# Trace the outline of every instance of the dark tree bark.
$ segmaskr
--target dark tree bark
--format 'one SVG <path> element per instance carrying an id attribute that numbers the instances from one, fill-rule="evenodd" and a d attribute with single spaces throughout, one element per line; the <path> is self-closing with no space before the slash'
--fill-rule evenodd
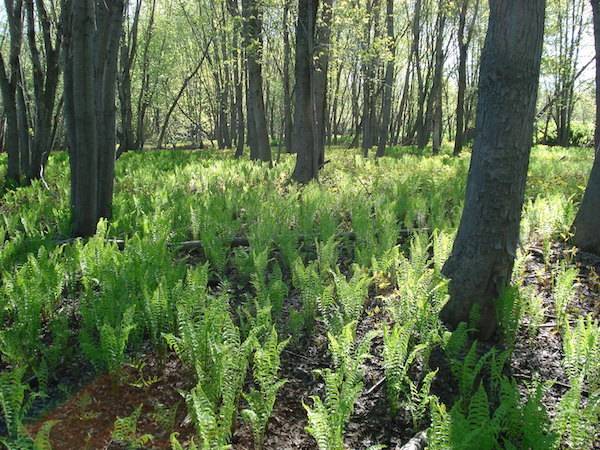
<path id="1" fill-rule="evenodd" d="M 366 0 L 366 8 L 369 18 L 365 23 L 364 36 L 365 54 L 362 66 L 363 102 L 362 127 L 362 142 L 363 156 L 368 157 L 370 148 L 378 142 L 378 135 L 374 133 L 376 120 L 375 101 L 376 100 L 375 89 L 376 56 L 372 54 L 372 45 L 375 41 L 377 37 L 378 31 L 377 21 L 380 14 L 381 0 Z"/>
<path id="2" fill-rule="evenodd" d="M 600 5 L 597 0 L 591 0 L 593 15 L 596 57 L 596 118 L 595 141 L 595 160 L 585 193 L 579 210 L 574 223 L 574 237 L 575 243 L 580 249 L 600 255 L 600 59 Z"/>
<path id="3" fill-rule="evenodd" d="M 314 32 L 318 8 L 318 0 L 298 0 L 298 15 L 296 31 L 295 80 L 295 96 L 292 151 L 298 155 L 293 175 L 293 179 L 301 183 L 306 183 L 318 176 L 318 152 L 315 146 L 315 114 L 312 89 L 313 67 Z"/>
<path id="4" fill-rule="evenodd" d="M 291 52 L 289 32 L 289 12 L 291 0 L 286 0 L 284 3 L 283 18 L 283 31 L 284 51 L 283 74 L 283 86 L 284 108 L 284 130 L 285 148 L 287 152 L 292 152 L 292 111 L 291 102 L 292 104 L 290 81 L 290 68 Z"/>
<path id="5" fill-rule="evenodd" d="M 35 0 L 35 9 L 33 0 L 26 0 L 25 4 L 27 19 L 27 34 L 31 58 L 34 99 L 34 116 L 31 120 L 33 131 L 30 144 L 30 159 L 28 179 L 37 179 L 41 177 L 50 152 L 54 142 L 53 125 L 57 90 L 60 74 L 60 62 L 61 32 L 55 31 L 43 0 Z M 36 11 L 41 28 L 44 53 L 39 52 L 36 33 Z"/>
<path id="6" fill-rule="evenodd" d="M 145 120 L 147 111 L 151 103 L 149 94 L 150 84 L 150 76 L 149 72 L 150 60 L 150 46 L 153 39 L 153 35 L 157 0 L 152 0 L 148 25 L 145 31 L 144 42 L 144 46 L 142 54 L 141 67 L 141 85 L 137 102 L 137 113 L 136 136 L 134 147 L 138 150 L 142 150 L 145 143 Z"/>
<path id="7" fill-rule="evenodd" d="M 246 55 L 248 84 L 247 97 L 249 142 L 251 149 L 251 159 L 271 163 L 271 151 L 267 126 L 265 102 L 263 92 L 262 59 L 263 36 L 262 29 L 262 14 L 257 0 L 242 0 L 242 9 L 244 21 L 243 29 L 244 35 L 244 44 Z"/>
<path id="8" fill-rule="evenodd" d="M 458 156 L 461 152 L 464 146 L 465 136 L 465 100 L 467 84 L 467 62 L 468 54 L 474 31 L 474 25 L 479 9 L 480 0 L 475 0 L 475 7 L 471 24 L 467 27 L 467 16 L 470 0 L 462 0 L 462 3 L 459 18 L 458 38 L 459 56 L 457 104 L 456 111 L 456 127 L 454 151 L 453 152 L 454 156 Z"/>
<path id="9" fill-rule="evenodd" d="M 432 90 L 431 97 L 432 95 L 432 154 L 439 154 L 441 150 L 443 127 L 443 101 L 442 97 L 443 85 L 444 63 L 445 62 L 444 41 L 446 18 L 446 2 L 441 2 L 439 8 L 437 23 L 437 30 L 435 50 L 435 65 Z"/>
<path id="10" fill-rule="evenodd" d="M 298 7 L 298 18 L 296 34 L 296 80 L 294 117 L 292 147 L 293 151 L 297 156 L 296 164 L 292 178 L 299 183 L 306 183 L 316 178 L 320 169 L 324 163 L 324 159 L 327 82 L 327 76 L 329 60 L 329 45 L 333 4 L 333 0 L 299 0 Z M 317 15 L 319 11 L 319 3 L 321 3 L 321 15 L 317 26 Z"/>
<path id="11" fill-rule="evenodd" d="M 394 81 L 395 61 L 395 49 L 396 51 L 394 28 L 394 0 L 386 0 L 386 25 L 389 53 L 390 51 L 390 58 L 386 63 L 383 100 L 382 109 L 382 117 L 379 136 L 378 145 L 376 156 L 381 157 L 385 156 L 385 151 L 388 140 L 391 119 L 392 87 Z"/>
<path id="12" fill-rule="evenodd" d="M 62 5 L 64 29 L 65 72 L 64 76 L 65 118 L 70 151 L 71 171 L 71 196 L 73 231 L 74 235 L 84 237 L 94 235 L 99 219 L 111 217 L 114 176 L 116 137 L 116 81 L 118 68 L 119 41 L 122 31 L 124 0 L 63 0 Z"/>
<path id="13" fill-rule="evenodd" d="M 118 153 L 119 155 L 135 147 L 135 134 L 133 126 L 132 85 L 132 72 L 135 60 L 137 56 L 139 20 L 142 6 L 142 0 L 136 0 L 135 7 L 129 30 L 124 30 L 121 40 L 121 44 L 119 62 L 120 66 L 118 82 L 118 88 L 121 126 Z M 128 16 L 129 3 L 125 4 L 126 14 Z"/>
<path id="14" fill-rule="evenodd" d="M 495 301 L 510 281 L 519 237 L 519 228 L 532 140 L 544 32 L 545 0 L 490 0 L 489 26 L 481 61 L 475 140 L 463 213 L 452 253 L 442 272 L 450 279 L 449 290 L 451 298 L 441 314 L 443 321 L 452 329 L 462 322 L 467 322 L 474 306 L 479 310 L 479 336 L 486 341 L 493 337 L 497 327 Z"/>
<path id="15" fill-rule="evenodd" d="M 9 59 L 6 65 L 0 53 L 0 86 L 4 110 L 7 120 L 6 145 L 8 154 L 8 165 L 7 178 L 18 185 L 22 177 L 26 177 L 29 170 L 29 150 L 28 127 L 23 91 L 22 72 L 20 56 L 23 38 L 23 0 L 4 0 L 8 24 L 10 41 Z"/>

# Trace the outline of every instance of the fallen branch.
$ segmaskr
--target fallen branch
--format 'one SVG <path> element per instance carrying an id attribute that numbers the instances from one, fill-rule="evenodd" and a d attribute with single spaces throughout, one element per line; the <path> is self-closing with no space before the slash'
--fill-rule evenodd
<path id="1" fill-rule="evenodd" d="M 414 436 L 411 440 L 401 447 L 397 447 L 397 450 L 424 450 L 427 445 L 427 431 L 422 431 Z"/>
<path id="2" fill-rule="evenodd" d="M 201 240 L 191 240 L 189 241 L 176 242 L 166 243 L 169 247 L 183 252 L 200 251 L 204 250 Z M 231 248 L 250 247 L 250 243 L 247 237 L 233 237 L 229 244 Z M 416 232 L 423 231 L 429 231 L 429 228 L 417 228 L 413 229 L 403 229 L 399 230 L 399 234 L 404 237 L 409 237 Z M 345 232 L 343 233 L 339 233 L 336 238 L 340 240 L 356 241 L 358 236 L 353 232 Z M 123 239 L 109 238 L 105 240 L 107 243 L 116 245 L 120 250 L 124 250 L 127 241 Z M 56 246 L 72 244 L 81 240 L 81 238 L 69 238 L 66 239 L 55 241 Z M 300 236 L 298 241 L 301 243 L 307 241 L 307 238 Z"/>

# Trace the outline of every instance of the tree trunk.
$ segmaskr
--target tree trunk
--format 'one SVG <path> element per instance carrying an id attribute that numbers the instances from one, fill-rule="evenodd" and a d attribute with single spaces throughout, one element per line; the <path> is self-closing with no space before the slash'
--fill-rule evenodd
<path id="1" fill-rule="evenodd" d="M 444 50 L 444 40 L 446 17 L 446 4 L 442 3 L 439 8 L 438 17 L 438 22 L 435 51 L 435 63 L 434 76 L 432 90 L 432 104 L 433 108 L 432 117 L 432 154 L 439 154 L 441 150 L 443 127 L 443 102 L 442 104 L 443 78 L 445 57 Z"/>
<path id="2" fill-rule="evenodd" d="M 456 115 L 456 127 L 454 151 L 453 152 L 454 156 L 459 156 L 464 146 L 465 134 L 465 102 L 467 82 L 467 63 L 468 53 L 474 30 L 474 23 L 478 13 L 480 0 L 475 0 L 475 8 L 472 21 L 467 31 L 467 25 L 466 21 L 469 4 L 469 0 L 463 0 L 459 17 L 458 41 L 459 51 L 458 85 Z"/>
<path id="3" fill-rule="evenodd" d="M 321 13 L 318 21 L 317 16 L 319 9 L 319 0 L 299 0 L 298 7 L 298 19 L 296 31 L 296 80 L 294 117 L 292 147 L 293 151 L 297 156 L 296 164 L 292 178 L 299 183 L 307 183 L 317 177 L 319 170 L 324 163 L 325 127 L 327 104 L 327 81 L 333 0 L 324 0 L 321 4 Z"/>
<path id="4" fill-rule="evenodd" d="M 27 15 L 27 33 L 31 58 L 34 99 L 34 116 L 31 121 L 33 132 L 31 140 L 31 149 L 28 179 L 37 179 L 41 177 L 54 141 L 53 130 L 54 113 L 57 89 L 60 75 L 60 60 L 61 32 L 56 32 L 56 40 L 53 41 L 52 24 L 43 0 L 36 0 L 37 16 L 41 25 L 42 36 L 44 45 L 44 62 L 38 48 L 35 25 L 36 19 L 33 0 L 26 0 L 25 4 Z"/>
<path id="5" fill-rule="evenodd" d="M 386 0 L 386 22 L 388 45 L 390 57 L 386 64 L 382 110 L 382 117 L 376 156 L 381 157 L 385 156 L 385 151 L 388 140 L 391 119 L 392 87 L 394 82 L 395 60 L 395 52 L 396 48 L 394 30 L 394 0 Z"/>
<path id="6" fill-rule="evenodd" d="M 519 237 L 519 228 L 531 147 L 543 42 L 545 10 L 545 0 L 490 0 L 489 25 L 481 62 L 475 143 L 467 185 L 465 205 L 456 240 L 450 257 L 442 271 L 450 279 L 449 290 L 451 298 L 442 312 L 442 320 L 453 329 L 461 322 L 467 322 L 475 305 L 477 310 L 479 334 L 483 340 L 492 339 L 497 327 L 495 301 L 510 281 Z"/>
<path id="7" fill-rule="evenodd" d="M 247 100 L 248 106 L 249 141 L 251 148 L 251 158 L 265 162 L 271 163 L 271 152 L 267 127 L 265 103 L 263 93 L 262 60 L 262 15 L 257 0 L 242 0 L 242 8 L 244 20 L 244 45 L 246 53 L 248 82 Z"/>
<path id="8" fill-rule="evenodd" d="M 575 243 L 580 249 L 600 255 L 600 152 L 600 59 L 600 16 L 600 5 L 597 0 L 591 0 L 592 6 L 595 42 L 596 58 L 596 118 L 595 141 L 595 159 L 589 181 L 579 210 L 574 223 L 574 229 L 575 233 L 574 237 Z"/>
<path id="9" fill-rule="evenodd" d="M 75 236 L 92 236 L 100 218 L 110 218 L 112 205 L 116 139 L 116 112 L 115 103 L 119 40 L 122 30 L 124 0 L 63 0 L 62 8 L 63 12 L 65 56 L 65 117 L 70 150 L 72 175 L 71 194 L 73 230 Z"/>
<path id="10" fill-rule="evenodd" d="M 284 51 L 283 74 L 284 125 L 284 130 L 285 148 L 288 153 L 292 151 L 292 127 L 293 125 L 292 118 L 290 76 L 290 67 L 291 51 L 288 25 L 289 23 L 289 10 L 291 0 L 285 0 L 283 14 L 283 29 Z"/>
<path id="11" fill-rule="evenodd" d="M 118 154 L 134 149 L 135 143 L 133 124 L 132 89 L 132 72 L 137 53 L 139 20 L 142 6 L 142 0 L 137 0 L 130 31 L 124 32 L 121 40 L 120 59 L 119 57 L 120 70 L 118 82 L 118 87 L 121 125 Z M 129 7 L 129 2 L 125 6 L 127 14 Z"/>
<path id="12" fill-rule="evenodd" d="M 313 65 L 314 31 L 318 8 L 318 0 L 298 0 L 298 16 L 296 32 L 295 81 L 296 79 L 292 149 L 297 155 L 296 164 L 293 175 L 293 179 L 300 183 L 306 183 L 318 176 L 318 155 L 315 146 L 316 141 L 314 124 L 315 120 L 315 113 L 313 100 L 312 77 Z"/>

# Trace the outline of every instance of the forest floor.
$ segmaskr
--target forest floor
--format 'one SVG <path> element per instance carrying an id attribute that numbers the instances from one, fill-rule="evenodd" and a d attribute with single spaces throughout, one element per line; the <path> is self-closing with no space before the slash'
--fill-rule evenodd
<path id="1" fill-rule="evenodd" d="M 287 154 L 272 168 L 233 158 L 229 152 L 131 152 L 119 160 L 115 183 L 114 220 L 100 224 L 97 235 L 88 240 L 70 240 L 68 159 L 64 153 L 53 154 L 46 175 L 47 181 L 0 194 L 0 393 L 12 402 L 0 405 L 0 437 L 9 429 L 12 439 L 22 439 L 23 421 L 29 438 L 47 432 L 53 450 L 170 449 L 173 434 L 185 445 L 200 437 L 197 415 L 188 402 L 197 388 L 221 390 L 209 400 L 215 418 L 225 400 L 225 381 L 215 389 L 204 374 L 229 362 L 243 373 L 232 398 L 234 423 L 219 430 L 221 443 L 237 450 L 254 449 L 254 434 L 241 414 L 256 383 L 257 353 L 267 346 L 264 330 L 272 330 L 279 345 L 290 338 L 277 361 L 274 378 L 287 380 L 279 391 L 267 426 L 265 450 L 317 450 L 317 441 L 308 429 L 308 410 L 327 397 L 322 370 L 349 371 L 336 360 L 332 343 L 350 328 L 349 359 L 361 360 L 355 349 L 376 329 L 368 357 L 355 373 L 363 386 L 353 386 L 349 398 L 358 395 L 349 421 L 340 431 L 348 450 L 363 450 L 379 445 L 395 450 L 436 421 L 434 413 L 444 409 L 437 422 L 450 429 L 457 414 L 466 417 L 475 391 L 491 392 L 484 414 L 489 418 L 498 410 L 498 394 L 474 379 L 459 395 L 460 374 L 450 373 L 470 352 L 466 330 L 458 353 L 451 353 L 450 341 L 461 333 L 449 333 L 437 318 L 448 293 L 441 267 L 450 252 L 461 212 L 469 157 L 452 158 L 449 153 L 433 157 L 399 147 L 380 160 L 365 159 L 354 150 L 328 149 L 331 161 L 322 171 L 319 182 L 301 187 L 289 182 L 294 160 Z M 600 318 L 600 258 L 576 252 L 568 243 L 570 226 L 593 159 L 591 150 L 537 148 L 533 152 L 521 230 L 522 247 L 515 270 L 516 301 L 524 308 L 505 378 L 517 399 L 511 410 L 520 415 L 537 382 L 543 386 L 543 405 L 552 418 L 571 389 L 563 337 L 580 317 Z M 384 349 L 402 348 L 402 343 L 383 340 L 397 331 L 406 337 L 406 352 L 397 412 L 392 412 Z M 561 279 L 565 283 L 566 321 L 559 322 L 555 299 Z M 581 396 L 570 413 L 588 405 L 590 374 L 582 371 Z M 177 352 L 173 342 L 184 342 L 183 326 L 200 328 Z M 473 354 L 491 372 L 484 343 Z M 512 436 L 504 428 L 499 439 L 510 439 L 520 448 L 520 429 Z M 199 340 L 210 350 L 188 357 Z M 543 419 L 538 431 L 549 434 L 554 423 Z M 574 430 L 563 431 L 558 439 L 568 444 Z M 425 407 L 416 412 L 413 386 Z M 589 332 L 599 335 L 598 322 L 589 321 Z M 331 304 L 319 304 L 329 291 Z M 425 380 L 434 375 L 431 393 Z M 200 244 L 182 249 L 182 242 Z M 585 440 L 599 430 L 585 431 Z M 253 348 L 243 355 L 245 342 Z"/>
<path id="2" fill-rule="evenodd" d="M 181 394 L 193 386 L 193 377 L 173 354 L 160 356 L 150 352 L 135 357 L 138 364 L 126 365 L 118 375 L 102 375 L 88 382 L 66 401 L 30 424 L 28 428 L 34 435 L 47 421 L 57 421 L 51 433 L 53 449 L 124 449 L 131 448 L 112 439 L 116 419 L 130 416 L 141 404 L 141 409 L 134 434 L 139 437 L 146 435 L 153 438 L 138 448 L 170 449 L 169 434 L 177 432 L 183 442 L 194 437 L 194 429 Z M 560 335 L 556 330 L 556 317 L 550 313 L 553 309 L 551 274 L 539 246 L 531 246 L 526 268 L 525 284 L 534 287 L 544 300 L 546 316 L 535 337 L 529 334 L 525 322 L 520 330 L 510 366 L 511 375 L 518 380 L 522 392 L 526 394 L 534 380 L 549 382 L 543 401 L 551 416 L 557 404 L 570 387 L 561 363 L 564 357 Z M 283 352 L 281 374 L 288 381 L 280 391 L 269 425 L 265 447 L 269 450 L 317 450 L 316 442 L 306 432 L 307 421 L 304 405 L 311 396 L 321 394 L 324 384 L 315 376 L 314 370 L 332 365 L 328 356 L 326 330 L 318 326 L 310 342 L 304 342 Z M 389 414 L 381 358 L 371 357 L 365 365 L 364 389 L 347 429 L 345 441 L 348 449 L 366 449 L 379 443 L 390 449 L 398 449 L 420 430 L 414 428 L 409 415 L 400 413 L 392 419 Z M 572 317 L 590 315 L 600 319 L 600 258 L 590 254 L 578 253 L 565 242 L 556 242 L 552 247 L 551 266 L 566 260 L 580 272 L 577 293 L 568 309 Z M 358 337 L 385 321 L 383 298 L 395 293 L 372 293 L 358 327 Z M 254 448 L 251 429 L 240 420 L 233 435 L 233 450 L 250 450 Z M 445 401 L 451 402 L 456 395 L 454 384 L 438 379 L 432 392 Z M 381 355 L 382 340 L 378 338 L 374 343 L 374 355 Z M 288 307 L 300 301 L 295 292 L 285 301 Z M 89 373 L 71 374 L 75 378 L 89 378 Z M 600 448 L 600 439 L 593 448 Z"/>

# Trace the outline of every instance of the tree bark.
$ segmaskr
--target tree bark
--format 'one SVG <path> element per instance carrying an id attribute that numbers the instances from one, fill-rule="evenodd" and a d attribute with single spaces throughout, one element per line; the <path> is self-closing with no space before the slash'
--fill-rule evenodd
<path id="1" fill-rule="evenodd" d="M 296 36 L 296 78 L 293 134 L 292 145 L 293 152 L 297 154 L 296 164 L 292 178 L 299 183 L 307 183 L 317 177 L 320 169 L 324 163 L 325 127 L 327 104 L 327 79 L 329 60 L 329 47 L 333 4 L 333 0 L 325 0 L 321 3 L 317 0 L 299 0 L 298 7 L 298 18 Z M 317 23 L 317 15 L 320 8 L 321 12 L 319 23 Z"/>
<path id="2" fill-rule="evenodd" d="M 53 125 L 56 94 L 60 76 L 60 62 L 61 32 L 55 31 L 56 37 L 53 37 L 52 24 L 43 0 L 35 0 L 35 7 L 41 28 L 44 47 L 43 58 L 38 48 L 35 23 L 36 19 L 33 0 L 26 0 L 25 5 L 27 17 L 27 34 L 31 58 L 34 99 L 34 116 L 31 120 L 33 131 L 30 144 L 30 159 L 28 179 L 37 179 L 41 177 L 54 141 L 53 130 Z"/>
<path id="3" fill-rule="evenodd" d="M 139 20 L 141 12 L 142 0 L 136 0 L 136 4 L 130 28 L 127 32 L 124 31 L 121 41 L 120 55 L 119 60 L 120 67 L 118 83 L 118 88 L 120 111 L 120 120 L 121 124 L 118 155 L 135 148 L 135 133 L 133 127 L 132 85 L 132 70 L 137 56 L 138 38 Z M 124 6 L 127 14 L 129 7 L 129 2 Z"/>
<path id="4" fill-rule="evenodd" d="M 244 44 L 246 53 L 248 82 L 247 101 L 248 107 L 249 143 L 251 147 L 251 158 L 272 164 L 271 151 L 267 126 L 266 113 L 263 91 L 262 60 L 262 15 L 257 0 L 242 0 L 242 9 L 244 21 L 243 29 L 244 33 Z"/>
<path id="5" fill-rule="evenodd" d="M 388 140 L 391 117 L 392 90 L 394 79 L 396 47 L 395 43 L 394 22 L 394 0 L 386 0 L 386 25 L 389 54 L 389 59 L 386 64 L 384 85 L 384 89 L 382 109 L 382 117 L 378 142 L 378 146 L 376 154 L 377 157 L 384 157 L 385 151 Z"/>
<path id="6" fill-rule="evenodd" d="M 592 5 L 596 58 L 596 118 L 595 141 L 595 160 L 585 193 L 579 210 L 574 223 L 574 240 L 577 247 L 583 250 L 600 255 L 600 59 L 600 5 L 597 0 L 591 0 Z"/>
<path id="7" fill-rule="evenodd" d="M 98 220 L 111 217 L 114 176 L 116 137 L 116 109 L 115 105 L 119 39 L 122 31 L 124 1 L 120 0 L 62 0 L 64 31 L 65 73 L 65 118 L 70 149 L 71 169 L 71 192 L 73 235 L 85 237 L 95 234 Z"/>
<path id="8" fill-rule="evenodd" d="M 296 31 L 295 88 L 295 96 L 292 151 L 297 154 L 296 164 L 292 178 L 299 183 L 306 183 L 318 176 L 318 155 L 315 146 L 316 141 L 314 124 L 315 118 L 312 83 L 314 39 L 314 31 L 318 8 L 318 0 L 298 0 L 298 15 Z"/>
<path id="9" fill-rule="evenodd" d="M 458 42 L 459 52 L 458 85 L 456 115 L 456 127 L 454 151 L 453 152 L 454 156 L 459 156 L 464 146 L 465 134 L 465 100 L 467 84 L 467 61 L 469 48 L 471 43 L 474 30 L 474 23 L 478 13 L 480 0 L 475 0 L 475 8 L 472 21 L 467 30 L 467 14 L 470 0 L 463 0 L 459 17 Z"/>
<path id="10" fill-rule="evenodd" d="M 285 0 L 283 14 L 283 30 L 284 52 L 283 75 L 283 86 L 284 108 L 284 130 L 285 148 L 287 152 L 292 152 L 292 128 L 293 124 L 292 119 L 292 113 L 291 102 L 292 104 L 290 81 L 290 67 L 291 51 L 288 24 L 289 24 L 289 10 L 291 0 Z"/>
<path id="11" fill-rule="evenodd" d="M 519 228 L 531 147 L 543 42 L 545 10 L 545 0 L 490 0 L 489 26 L 481 61 L 475 140 L 463 213 L 451 256 L 444 266 L 443 272 L 450 280 L 449 288 L 450 300 L 440 316 L 451 329 L 461 322 L 467 322 L 475 305 L 477 310 L 479 335 L 484 340 L 491 340 L 497 328 L 495 301 L 510 281 L 519 237 Z"/>
<path id="12" fill-rule="evenodd" d="M 432 115 L 432 154 L 439 154 L 441 150 L 443 129 L 443 105 L 442 100 L 444 65 L 445 60 L 444 45 L 444 41 L 446 18 L 446 2 L 440 2 L 437 23 L 437 30 L 435 52 L 435 65 L 432 92 L 432 106 L 433 110 Z"/>

